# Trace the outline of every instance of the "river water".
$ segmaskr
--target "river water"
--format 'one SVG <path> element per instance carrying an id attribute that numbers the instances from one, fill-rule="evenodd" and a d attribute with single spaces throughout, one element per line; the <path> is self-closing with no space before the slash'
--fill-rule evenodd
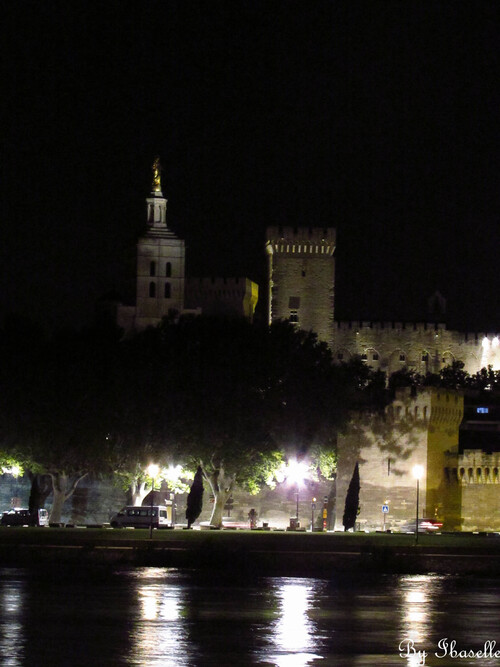
<path id="1" fill-rule="evenodd" d="M 302 667 L 307 665 L 376 667 L 390 665 L 413 667 L 417 665 L 500 666 L 500 579 L 429 575 L 387 576 L 334 575 L 328 580 L 272 577 L 246 581 L 233 577 L 212 576 L 155 568 L 139 568 L 113 572 L 83 573 L 76 570 L 51 575 L 20 569 L 0 569 L 0 665 L 5 666 L 96 666 L 116 665 L 185 667 L 264 665 L 282 667 Z M 464 651 L 484 652 L 485 642 L 487 656 L 464 657 Z"/>

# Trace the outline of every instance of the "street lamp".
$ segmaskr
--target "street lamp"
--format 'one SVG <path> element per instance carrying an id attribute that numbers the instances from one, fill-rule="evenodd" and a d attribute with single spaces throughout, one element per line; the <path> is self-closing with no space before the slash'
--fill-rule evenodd
<path id="1" fill-rule="evenodd" d="M 289 461 L 286 471 L 287 482 L 293 485 L 296 485 L 296 514 L 297 528 L 299 524 L 299 491 L 304 482 L 304 478 L 306 477 L 308 467 L 306 463 L 293 459 Z"/>
<path id="2" fill-rule="evenodd" d="M 150 508 L 150 524 L 149 539 L 152 539 L 153 523 L 153 512 L 155 483 L 155 479 L 159 472 L 159 466 L 156 464 L 150 464 L 147 469 L 147 474 L 151 477 L 152 481 L 151 497 Z"/>
<path id="3" fill-rule="evenodd" d="M 417 464 L 413 466 L 412 471 L 413 476 L 416 480 L 416 523 L 415 544 L 418 544 L 418 539 L 419 517 L 419 480 L 423 477 L 424 473 L 424 468 L 421 464 Z"/>

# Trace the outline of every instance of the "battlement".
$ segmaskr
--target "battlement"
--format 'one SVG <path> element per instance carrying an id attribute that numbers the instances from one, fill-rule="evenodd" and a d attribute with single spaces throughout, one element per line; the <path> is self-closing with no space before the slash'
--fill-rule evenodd
<path id="1" fill-rule="evenodd" d="M 500 452 L 489 454 L 481 450 L 464 450 L 463 454 L 459 455 L 458 460 L 457 475 L 458 481 L 464 485 L 473 484 L 500 484 L 500 478 L 499 474 L 500 464 Z"/>
<path id="2" fill-rule="evenodd" d="M 231 278 L 213 277 L 211 278 L 190 278 L 185 281 L 185 293 L 186 305 L 190 308 L 201 308 L 204 314 L 231 316 L 237 315 L 246 317 L 252 320 L 259 295 L 258 285 L 249 279 L 244 277 Z"/>
<path id="3" fill-rule="evenodd" d="M 377 330 L 415 331 L 442 331 L 447 330 L 446 323 L 410 322 L 384 321 L 377 322 L 373 321 L 365 321 L 355 320 L 353 321 L 337 321 L 334 325 L 336 329 L 344 331 L 356 331 L 364 329 Z"/>
<path id="4" fill-rule="evenodd" d="M 268 251 L 273 252 L 285 252 L 311 254 L 333 254 L 335 248 L 336 232 L 335 228 L 329 227 L 299 227 L 278 226 L 267 228 L 266 233 Z"/>
<path id="5" fill-rule="evenodd" d="M 384 331 L 391 331 L 400 333 L 405 332 L 439 333 L 446 332 L 453 337 L 457 343 L 479 346 L 486 350 L 500 350 L 500 336 L 496 333 L 474 332 L 465 332 L 448 329 L 446 324 L 442 322 L 374 321 L 351 320 L 349 321 L 338 321 L 334 322 L 334 329 L 353 333 L 373 331 L 379 332 Z"/>
<path id="6" fill-rule="evenodd" d="M 191 277 L 186 279 L 186 285 L 194 292 L 201 292 L 214 293 L 216 292 L 228 294 L 231 292 L 237 292 L 242 294 L 250 287 L 251 281 L 245 277 L 229 278 L 216 277 L 204 278 L 195 278 Z"/>

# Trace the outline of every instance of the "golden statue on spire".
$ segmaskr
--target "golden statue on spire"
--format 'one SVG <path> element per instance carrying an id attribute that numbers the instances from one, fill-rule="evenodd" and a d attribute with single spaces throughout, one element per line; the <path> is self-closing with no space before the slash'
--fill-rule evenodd
<path id="1" fill-rule="evenodd" d="M 157 192 L 161 193 L 161 166 L 159 157 L 157 156 L 154 161 L 152 166 L 153 176 L 153 182 L 152 186 L 153 192 Z"/>

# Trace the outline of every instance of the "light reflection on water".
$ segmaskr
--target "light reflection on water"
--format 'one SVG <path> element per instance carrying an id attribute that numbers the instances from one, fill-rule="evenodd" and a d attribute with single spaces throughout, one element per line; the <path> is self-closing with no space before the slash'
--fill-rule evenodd
<path id="1" fill-rule="evenodd" d="M 17 667 L 23 664 L 22 659 L 22 650 L 24 642 L 23 636 L 22 615 L 24 603 L 24 580 L 14 577 L 11 581 L 7 581 L 0 589 L 0 657 L 2 657 L 2 665 L 9 667 Z"/>
<path id="2" fill-rule="evenodd" d="M 135 593 L 140 607 L 130 634 L 131 646 L 129 663 L 135 665 L 163 665 L 167 667 L 182 667 L 189 664 L 187 657 L 187 632 L 181 617 L 182 601 L 182 588 L 173 581 L 169 581 L 165 570 L 160 568 L 144 568 L 131 573 L 131 580 L 135 586 Z"/>
<path id="3" fill-rule="evenodd" d="M 314 624 L 309 616 L 313 602 L 314 587 L 309 580 L 299 579 L 289 583 L 285 581 L 280 581 L 279 585 L 275 586 L 273 591 L 279 603 L 278 612 L 278 617 L 273 627 L 270 635 L 279 652 L 268 657 L 278 667 L 303 667 L 310 664 L 311 660 L 322 657 L 314 652 L 315 643 L 314 630 Z"/>
<path id="4" fill-rule="evenodd" d="M 485 641 L 500 641 L 500 580 L 430 575 L 394 576 L 335 575 L 329 580 L 290 578 L 266 578 L 254 580 L 204 576 L 159 568 L 140 568 L 96 576 L 74 572 L 64 576 L 47 577 L 24 570 L 0 570 L 0 664 L 9 667 L 36 665 L 66 666 L 107 665 L 188 667 L 257 665 L 283 667 L 332 666 L 336 667 L 415 666 L 423 663 L 416 652 L 400 657 L 399 642 L 411 641 L 415 651 L 427 651 L 426 665 L 473 667 L 500 665 L 500 660 L 436 658 L 437 642 L 444 637 L 456 640 L 460 648 L 480 650 Z"/>

